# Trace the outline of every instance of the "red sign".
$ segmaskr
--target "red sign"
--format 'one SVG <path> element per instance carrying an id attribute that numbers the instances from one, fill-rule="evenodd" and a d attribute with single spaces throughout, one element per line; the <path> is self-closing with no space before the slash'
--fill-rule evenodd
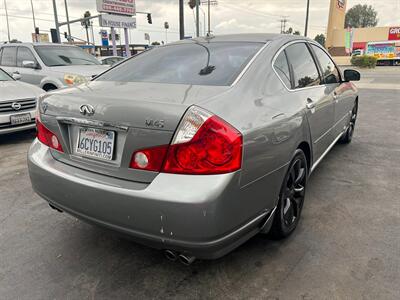
<path id="1" fill-rule="evenodd" d="M 389 29 L 389 33 L 388 40 L 400 40 L 400 27 L 392 27 Z"/>

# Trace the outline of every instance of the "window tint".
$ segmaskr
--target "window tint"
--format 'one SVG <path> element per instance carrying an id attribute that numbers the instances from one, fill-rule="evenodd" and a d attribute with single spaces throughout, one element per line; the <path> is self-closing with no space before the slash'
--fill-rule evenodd
<path id="1" fill-rule="evenodd" d="M 319 85 L 320 81 L 318 70 L 315 64 L 310 52 L 307 47 L 304 43 L 297 43 L 287 47 L 286 52 L 288 56 L 289 61 L 293 68 L 294 76 L 294 82 L 295 88 L 301 88 L 310 86 Z"/>
<path id="2" fill-rule="evenodd" d="M 289 67 L 285 52 L 286 51 L 282 51 L 275 60 L 274 67 L 279 76 L 286 86 L 286 87 L 291 88 L 291 84 Z"/>
<path id="3" fill-rule="evenodd" d="M 18 47 L 17 56 L 17 66 L 19 67 L 23 67 L 22 62 L 25 61 L 32 61 L 36 62 L 36 60 L 32 53 L 28 48 L 24 47 Z"/>
<path id="4" fill-rule="evenodd" d="M 180 84 L 206 85 L 223 86 L 230 85 L 236 78 L 249 61 L 264 44 L 260 43 L 226 42 L 213 42 L 209 43 L 191 43 L 158 47 L 152 49 L 132 58 L 120 65 L 100 76 L 97 80 L 108 81 L 131 82 L 146 82 Z"/>
<path id="5" fill-rule="evenodd" d="M 311 45 L 311 46 L 315 53 L 317 58 L 321 65 L 323 73 L 324 82 L 329 84 L 330 83 L 337 83 L 340 81 L 339 76 L 338 70 L 337 69 L 330 57 L 319 47 L 314 45 Z"/>
<path id="6" fill-rule="evenodd" d="M 1 65 L 6 66 L 15 66 L 16 64 L 16 47 L 4 47 L 3 49 L 2 56 Z"/>
<path id="7" fill-rule="evenodd" d="M 94 56 L 89 54 L 85 51 L 77 47 L 73 46 L 34 46 L 35 50 L 45 65 L 50 67 L 55 66 L 81 65 L 100 65 L 100 63 Z"/>

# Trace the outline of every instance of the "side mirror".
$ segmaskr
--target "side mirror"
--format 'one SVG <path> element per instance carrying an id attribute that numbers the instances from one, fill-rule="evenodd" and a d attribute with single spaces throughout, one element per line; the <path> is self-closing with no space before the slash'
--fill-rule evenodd
<path id="1" fill-rule="evenodd" d="M 14 80 L 19 80 L 23 77 L 18 73 L 13 73 L 12 76 Z"/>
<path id="2" fill-rule="evenodd" d="M 344 79 L 346 82 L 353 81 L 359 81 L 361 76 L 359 72 L 355 70 L 349 69 L 348 69 L 344 71 Z"/>
<path id="3" fill-rule="evenodd" d="M 38 66 L 36 62 L 27 60 L 25 60 L 22 62 L 22 66 L 25 68 L 30 68 L 34 69 L 38 68 Z"/>

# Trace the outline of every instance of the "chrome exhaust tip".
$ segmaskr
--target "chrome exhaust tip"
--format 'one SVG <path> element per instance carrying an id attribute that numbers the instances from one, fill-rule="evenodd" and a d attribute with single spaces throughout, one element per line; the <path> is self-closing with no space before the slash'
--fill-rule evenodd
<path id="1" fill-rule="evenodd" d="M 187 266 L 191 265 L 196 259 L 196 257 L 192 256 L 188 256 L 183 254 L 179 254 L 179 261 L 183 264 Z"/>
<path id="2" fill-rule="evenodd" d="M 177 252 L 175 252 L 171 250 L 164 250 L 164 254 L 167 259 L 171 261 L 176 261 L 178 257 L 176 253 Z"/>

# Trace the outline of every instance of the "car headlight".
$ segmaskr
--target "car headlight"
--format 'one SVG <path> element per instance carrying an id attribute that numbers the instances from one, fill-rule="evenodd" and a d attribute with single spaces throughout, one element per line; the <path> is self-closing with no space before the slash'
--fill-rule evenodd
<path id="1" fill-rule="evenodd" d="M 65 74 L 64 77 L 64 82 L 69 86 L 79 85 L 80 84 L 85 83 L 88 81 L 84 76 L 75 74 Z"/>

